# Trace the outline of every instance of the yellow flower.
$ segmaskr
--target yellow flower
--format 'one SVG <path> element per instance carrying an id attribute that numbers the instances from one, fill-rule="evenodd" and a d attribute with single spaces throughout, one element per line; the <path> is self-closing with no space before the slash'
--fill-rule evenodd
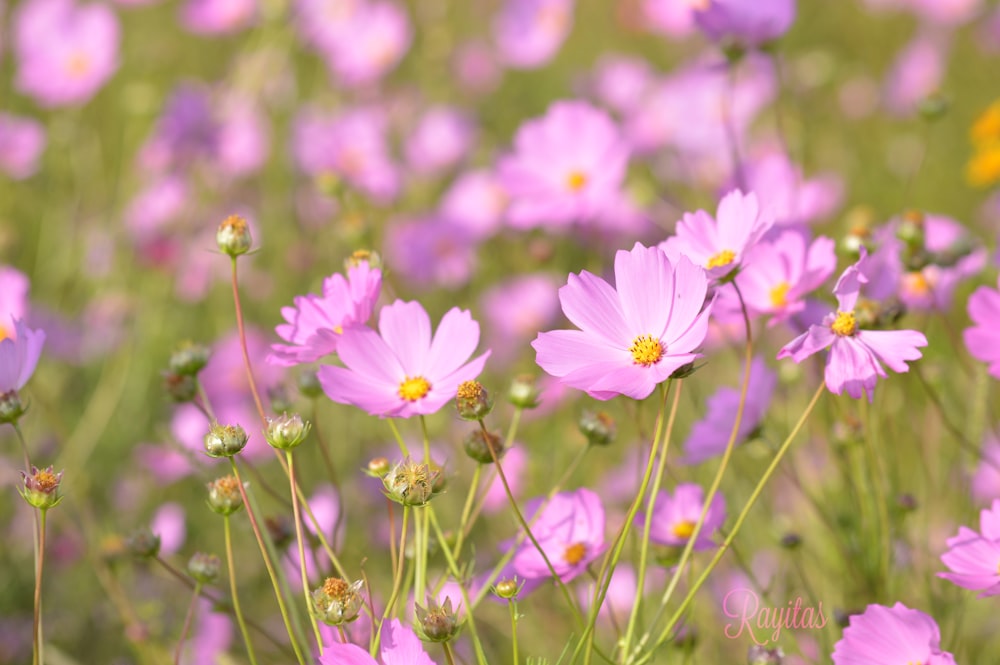
<path id="1" fill-rule="evenodd" d="M 1000 140 L 989 145 L 981 147 L 969 161 L 966 168 L 966 178 L 970 185 L 981 187 L 986 187 L 1000 180 Z"/>
<path id="2" fill-rule="evenodd" d="M 981 150 L 1000 140 L 1000 100 L 997 100 L 984 111 L 972 126 L 970 130 L 970 137 L 971 141 L 976 148 Z"/>

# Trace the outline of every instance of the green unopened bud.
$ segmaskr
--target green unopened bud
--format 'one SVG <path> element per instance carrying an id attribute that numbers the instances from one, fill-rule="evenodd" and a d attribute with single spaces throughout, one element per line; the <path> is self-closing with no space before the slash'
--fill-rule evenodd
<path id="1" fill-rule="evenodd" d="M 694 374 L 700 366 L 696 365 L 694 361 L 692 361 L 683 365 L 674 371 L 670 376 L 671 379 L 682 379 L 687 378 Z"/>
<path id="2" fill-rule="evenodd" d="M 444 604 L 439 606 L 434 599 L 429 597 L 426 609 L 415 603 L 416 617 L 420 625 L 421 631 L 428 641 L 437 642 L 447 642 L 456 636 L 459 630 L 459 624 L 452 607 L 451 599 L 446 597 Z"/>
<path id="3" fill-rule="evenodd" d="M 918 111 L 921 117 L 930 122 L 938 120 L 946 115 L 950 107 L 950 101 L 947 97 L 940 93 L 933 93 L 918 104 Z"/>
<path id="4" fill-rule="evenodd" d="M 373 250 L 361 249 L 353 252 L 345 261 L 345 269 L 349 269 L 358 266 L 362 263 L 367 263 L 372 268 L 382 268 L 382 260 L 379 254 Z"/>
<path id="5" fill-rule="evenodd" d="M 370 460 L 364 470 L 366 474 L 372 477 L 383 478 L 392 469 L 389 460 L 384 457 L 377 457 Z"/>
<path id="6" fill-rule="evenodd" d="M 532 409 L 537 408 L 540 403 L 540 391 L 538 388 L 534 377 L 530 375 L 522 375 L 515 378 L 512 383 L 508 392 L 508 401 L 516 407 L 523 409 Z"/>
<path id="7" fill-rule="evenodd" d="M 217 479 L 207 484 L 208 494 L 208 505 L 216 513 L 222 515 L 229 515 L 240 509 L 243 504 L 242 497 L 239 486 L 239 482 L 235 476 L 229 475 Z"/>
<path id="8" fill-rule="evenodd" d="M 472 430 L 463 438 L 463 449 L 470 458 L 481 464 L 491 464 L 496 459 L 502 458 L 506 451 L 503 446 L 503 441 L 499 434 L 486 432 L 480 428 Z"/>
<path id="9" fill-rule="evenodd" d="M 465 381 L 458 386 L 456 394 L 456 406 L 458 414 L 462 419 L 473 421 L 482 420 L 493 410 L 493 401 L 484 387 L 477 381 Z"/>
<path id="10" fill-rule="evenodd" d="M 748 652 L 748 665 L 782 665 L 785 661 L 785 655 L 783 651 L 780 647 L 769 647 L 758 645 L 750 645 Z"/>
<path id="11" fill-rule="evenodd" d="M 519 583 L 516 578 L 511 579 L 504 579 L 497 582 L 492 589 L 499 598 L 507 600 L 516 599 L 520 591 L 523 586 L 523 582 Z"/>
<path id="12" fill-rule="evenodd" d="M 13 390 L 0 395 L 0 423 L 16 423 L 21 416 L 27 411 L 22 403 L 16 390 Z"/>
<path id="13" fill-rule="evenodd" d="M 220 569 L 220 560 L 218 556 L 199 552 L 194 554 L 189 561 L 187 568 L 189 574 L 198 582 L 202 584 L 212 584 L 217 580 Z"/>
<path id="14" fill-rule="evenodd" d="M 358 616 L 363 604 L 363 598 L 360 592 L 364 582 L 359 580 L 350 584 L 339 578 L 327 578 L 322 586 L 312 592 L 312 609 L 315 617 L 329 625 L 337 626 L 354 621 Z"/>
<path id="15" fill-rule="evenodd" d="M 307 436 L 311 427 L 309 423 L 302 420 L 300 416 L 296 414 L 290 415 L 284 414 L 275 418 L 267 418 L 268 425 L 265 435 L 268 444 L 279 450 L 290 450 L 301 444 Z"/>
<path id="16" fill-rule="evenodd" d="M 137 530 L 130 535 L 127 540 L 127 547 L 132 554 L 137 557 L 151 559 L 156 557 L 160 551 L 161 541 L 159 535 L 155 534 L 146 526 Z"/>
<path id="17" fill-rule="evenodd" d="M 210 357 L 210 350 L 205 346 L 187 341 L 180 344 L 172 354 L 169 361 L 169 369 L 173 374 L 192 377 L 197 375 L 207 364 Z"/>
<path id="18" fill-rule="evenodd" d="M 218 227 L 216 238 L 219 249 L 224 253 L 234 258 L 249 251 L 252 245 L 252 238 L 247 221 L 239 215 L 230 215 Z"/>
<path id="19" fill-rule="evenodd" d="M 437 484 L 440 478 L 440 472 L 432 469 L 428 464 L 414 462 L 408 457 L 401 462 L 394 466 L 382 479 L 385 492 L 387 497 L 403 505 L 412 506 L 423 506 L 439 491 Z"/>
<path id="20" fill-rule="evenodd" d="M 598 412 L 584 411 L 578 423 L 580 430 L 591 445 L 609 445 L 614 439 L 617 432 L 617 427 L 613 418 L 608 414 L 604 412 Z"/>
<path id="21" fill-rule="evenodd" d="M 248 435 L 240 425 L 225 425 L 213 424 L 204 439 L 205 450 L 207 455 L 217 458 L 224 457 L 232 457 L 242 451 L 248 440 Z"/>
<path id="22" fill-rule="evenodd" d="M 32 465 L 30 475 L 21 470 L 23 488 L 20 492 L 25 501 L 34 507 L 44 511 L 58 504 L 62 499 L 59 489 L 63 473 L 54 474 L 52 465 L 41 470 Z"/>
<path id="23" fill-rule="evenodd" d="M 198 387 L 197 380 L 194 376 L 178 374 L 171 371 L 163 372 L 163 380 L 164 388 L 168 394 L 175 402 L 182 403 L 191 402 L 196 398 Z"/>
<path id="24" fill-rule="evenodd" d="M 316 372 L 314 371 L 303 371 L 298 378 L 298 388 L 301 394 L 306 397 L 311 399 L 316 398 L 322 395 L 323 391 Z"/>

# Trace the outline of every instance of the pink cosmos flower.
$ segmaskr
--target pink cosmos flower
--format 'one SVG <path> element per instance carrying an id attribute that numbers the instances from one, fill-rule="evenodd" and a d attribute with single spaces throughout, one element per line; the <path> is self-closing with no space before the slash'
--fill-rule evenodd
<path id="1" fill-rule="evenodd" d="M 124 223 L 136 243 L 142 245 L 147 245 L 162 238 L 164 228 L 181 218 L 190 200 L 188 183 L 183 177 L 170 175 L 151 180 L 136 195 L 129 204 L 124 213 Z"/>
<path id="2" fill-rule="evenodd" d="M 169 556 L 178 552 L 184 544 L 187 535 L 185 510 L 181 504 L 174 502 L 169 502 L 161 505 L 150 521 L 150 531 L 158 536 L 161 542 L 160 549 L 160 555 Z"/>
<path id="3" fill-rule="evenodd" d="M 956 665 L 952 654 L 940 650 L 940 631 L 934 619 L 921 611 L 911 609 L 898 602 L 892 607 L 870 604 L 863 613 L 850 616 L 849 626 L 844 630 L 842 639 L 836 643 L 832 657 L 834 665 L 897 665 L 901 663 L 918 663 L 922 665 Z"/>
<path id="4" fill-rule="evenodd" d="M 528 463 L 527 455 L 524 446 L 515 442 L 505 453 L 502 460 L 502 466 L 509 483 L 512 494 L 517 498 L 520 496 Z M 495 514 L 510 508 L 510 504 L 503 485 L 498 476 L 494 475 L 483 495 L 483 511 L 487 514 Z"/>
<path id="5" fill-rule="evenodd" d="M 324 650 L 324 655 L 319 658 L 320 665 L 435 665 L 423 648 L 421 641 L 411 629 L 403 626 L 399 620 L 393 618 L 389 624 L 385 624 L 380 646 L 380 661 L 373 659 L 366 650 L 354 645 L 335 642 L 326 646 Z"/>
<path id="6" fill-rule="evenodd" d="M 749 311 L 772 316 L 769 325 L 784 321 L 804 310 L 806 297 L 823 283 L 833 272 L 836 267 L 835 244 L 833 240 L 822 236 L 809 243 L 805 234 L 788 229 L 771 240 L 758 244 L 747 253 L 747 266 L 735 277 Z"/>
<path id="7" fill-rule="evenodd" d="M 0 112 L 0 172 L 6 173 L 10 178 L 17 180 L 28 178 L 38 170 L 38 163 L 46 144 L 46 134 L 41 124 L 34 120 Z"/>
<path id="8" fill-rule="evenodd" d="M 257 0 L 188 0 L 182 8 L 180 17 L 183 27 L 193 33 L 203 35 L 213 35 L 230 34 L 241 30 L 249 26 L 255 19 L 258 11 Z"/>
<path id="9" fill-rule="evenodd" d="M 357 3 L 347 10 L 349 17 L 341 27 L 342 31 L 337 37 L 324 43 L 323 50 L 330 70 L 341 85 L 355 87 L 375 83 L 395 67 L 405 55 L 412 41 L 412 29 L 405 10 L 395 2 L 377 1 Z"/>
<path id="10" fill-rule="evenodd" d="M 374 415 L 385 417 L 407 417 L 434 413 L 454 398 L 459 384 L 476 378 L 481 372 L 489 355 L 488 351 L 468 362 L 479 341 L 480 328 L 468 311 L 453 308 L 445 314 L 432 338 L 430 319 L 420 303 L 398 301 L 381 309 L 379 316 L 379 332 L 357 325 L 346 327 L 338 343 L 337 354 L 346 367 L 323 366 L 317 374 L 327 396 L 335 402 L 354 405 Z"/>
<path id="11" fill-rule="evenodd" d="M 653 510 L 650 537 L 651 542 L 672 547 L 684 547 L 691 538 L 705 505 L 704 491 L 700 485 L 693 483 L 678 484 L 672 496 L 664 490 L 659 493 Z M 716 545 L 711 538 L 712 534 L 720 528 L 725 520 L 726 509 L 724 497 L 718 492 L 713 498 L 693 550 L 713 549 Z M 637 513 L 636 518 L 637 527 L 643 528 L 645 523 L 645 513 Z"/>
<path id="12" fill-rule="evenodd" d="M 982 592 L 979 598 L 1000 595 L 1000 499 L 994 499 L 991 509 L 980 511 L 980 533 L 963 526 L 959 528 L 958 534 L 946 541 L 950 549 L 941 556 L 942 562 L 950 569 L 951 573 L 938 573 L 939 577 L 946 579 L 961 587 Z"/>
<path id="13" fill-rule="evenodd" d="M 713 42 L 739 46 L 745 48 L 755 48 L 781 37 L 791 26 L 795 19 L 796 9 L 795 0 L 708 0 L 695 10 L 694 17 L 697 27 Z"/>
<path id="14" fill-rule="evenodd" d="M 707 414 L 694 424 L 684 446 L 684 464 L 697 464 L 724 453 L 730 437 L 740 399 L 740 388 L 725 387 L 716 391 L 707 401 Z M 745 440 L 760 424 L 769 406 L 777 380 L 776 374 L 768 368 L 762 358 L 755 358 L 751 363 L 747 397 L 737 437 L 736 445 Z"/>
<path id="15" fill-rule="evenodd" d="M 229 616 L 223 612 L 217 611 L 212 602 L 206 598 L 199 601 L 197 619 L 194 623 L 192 638 L 186 643 L 179 665 L 215 665 L 224 657 L 230 646 L 233 636 L 233 623 Z"/>
<path id="16" fill-rule="evenodd" d="M 873 391 L 878 377 L 887 377 L 880 361 L 889 366 L 894 372 L 908 372 L 907 361 L 919 359 L 922 355 L 918 349 L 927 345 L 926 336 L 914 330 L 888 331 L 859 330 L 855 310 L 861 285 L 868 281 L 862 272 L 867 254 L 862 246 L 861 259 L 843 272 L 834 289 L 838 302 L 837 311 L 826 316 L 820 325 L 812 325 L 808 330 L 781 349 L 777 358 L 791 357 L 797 363 L 825 348 L 830 348 L 825 371 L 825 379 L 828 390 L 839 395 L 845 390 L 855 400 L 865 394 L 873 401 Z"/>
<path id="17" fill-rule="evenodd" d="M 276 333 L 289 344 L 273 344 L 266 362 L 285 367 L 316 361 L 336 351 L 338 338 L 346 326 L 366 323 L 370 317 L 380 292 L 382 275 L 381 270 L 370 266 L 366 260 L 347 269 L 347 278 L 337 272 L 323 281 L 322 295 L 309 294 L 294 297 L 294 307 L 282 307 L 282 315 L 287 322 L 276 327 Z"/>
<path id="18" fill-rule="evenodd" d="M 468 283 L 476 265 L 474 238 L 464 227 L 452 223 L 448 219 L 430 217 L 422 219 L 395 220 L 387 227 L 384 248 L 386 260 L 410 285 L 419 288 L 435 286 L 453 289 Z"/>
<path id="19" fill-rule="evenodd" d="M 30 281 L 25 274 L 13 267 L 0 265 L 0 340 L 15 336 L 15 328 L 4 324 L 12 319 L 24 319 L 28 311 L 29 302 L 28 295 L 30 288 Z"/>
<path id="20" fill-rule="evenodd" d="M 30 96 L 45 107 L 55 107 L 85 103 L 102 87 L 118 67 L 119 23 L 113 11 L 103 4 L 93 3 L 78 7 L 72 0 L 30 0 L 19 7 L 14 19 L 15 45 L 19 65 L 15 84 L 18 90 Z"/>
<path id="21" fill-rule="evenodd" d="M 438 213 L 452 223 L 463 228 L 476 240 L 482 240 L 495 234 L 502 224 L 508 201 L 506 193 L 493 172 L 486 170 L 473 170 L 458 176 L 442 196 Z"/>
<path id="22" fill-rule="evenodd" d="M 1000 379 L 1000 291 L 981 285 L 970 297 L 968 303 L 968 313 L 974 325 L 964 331 L 963 338 L 970 354 L 978 360 L 988 363 L 990 375 Z"/>
<path id="23" fill-rule="evenodd" d="M 0 395 L 21 389 L 31 377 L 39 360 L 46 336 L 44 331 L 29 329 L 21 320 L 11 317 L 13 324 L 13 337 L 8 336 L 0 340 Z"/>
<path id="24" fill-rule="evenodd" d="M 669 255 L 683 254 L 705 268 L 711 278 L 720 279 L 741 268 L 746 254 L 760 240 L 773 224 L 773 218 L 760 210 L 757 196 L 753 193 L 744 195 L 740 190 L 732 190 L 721 199 L 715 219 L 703 210 L 685 214 L 677 224 L 676 233 L 659 246 Z"/>
<path id="25" fill-rule="evenodd" d="M 781 152 L 769 152 L 743 164 L 743 174 L 748 190 L 756 193 L 764 211 L 774 217 L 776 226 L 807 224 L 827 217 L 834 213 L 839 206 L 843 195 L 843 184 L 841 176 L 831 173 L 821 174 L 814 178 L 806 179 L 800 168 Z"/>
<path id="26" fill-rule="evenodd" d="M 938 33 L 930 33 L 918 36 L 899 53 L 887 77 L 885 85 L 885 104 L 893 114 L 902 115 L 914 113 L 920 103 L 933 93 L 937 92 L 945 76 L 948 44 Z"/>
<path id="27" fill-rule="evenodd" d="M 619 250 L 615 258 L 616 288 L 587 271 L 569 277 L 567 285 L 558 290 L 563 312 L 581 330 L 560 330 L 540 333 L 532 344 L 539 366 L 565 384 L 586 392 L 597 399 L 606 400 L 620 394 L 643 400 L 676 370 L 700 356 L 696 351 L 705 339 L 711 305 L 704 306 L 708 283 L 705 272 L 683 256 L 673 263 L 657 248 L 646 248 L 637 242 L 631 251 Z"/>
<path id="28" fill-rule="evenodd" d="M 501 57 L 508 66 L 518 68 L 534 68 L 542 66 L 551 60 L 561 47 L 572 27 L 574 6 L 574 0 L 507 0 L 493 24 L 493 34 Z"/>
<path id="29" fill-rule="evenodd" d="M 445 106 L 438 106 L 427 110 L 420 118 L 405 144 L 405 152 L 408 164 L 415 171 L 422 174 L 435 174 L 450 168 L 465 158 L 473 145 L 476 133 L 474 121 L 458 109 Z"/>
<path id="30" fill-rule="evenodd" d="M 969 233 L 966 227 L 954 219 L 939 215 L 928 214 L 923 216 L 924 248 L 929 255 L 929 262 L 922 269 L 906 271 L 901 257 L 902 243 L 894 237 L 887 243 L 895 253 L 886 259 L 897 264 L 884 272 L 890 275 L 898 275 L 897 295 L 907 308 L 920 311 L 933 310 L 946 311 L 951 307 L 955 290 L 962 281 L 979 273 L 987 265 L 988 253 Z M 899 220 L 895 220 L 885 228 L 885 233 L 895 235 L 899 227 Z M 867 274 L 874 282 L 877 278 L 870 270 Z"/>
<path id="31" fill-rule="evenodd" d="M 471 40 L 460 45 L 455 49 L 452 61 L 452 68 L 454 75 L 462 88 L 470 92 L 481 95 L 488 94 L 496 90 L 500 83 L 503 75 L 503 70 L 492 48 L 489 44 L 476 40 Z"/>
<path id="32" fill-rule="evenodd" d="M 529 121 L 520 127 L 515 137 L 513 153 L 503 158 L 498 167 L 501 182 L 510 197 L 508 220 L 512 226 L 523 229 L 543 225 L 553 228 L 564 228 L 576 222 L 586 222 L 605 215 L 608 208 L 618 201 L 627 165 L 628 150 L 615 124 L 606 113 L 584 102 L 564 101 L 554 103 L 543 117 Z"/>
<path id="33" fill-rule="evenodd" d="M 653 81 L 653 70 L 646 60 L 628 56 L 610 54 L 603 56 L 597 61 L 588 87 L 597 101 L 619 113 L 627 114 L 637 106 Z"/>
<path id="34" fill-rule="evenodd" d="M 582 488 L 575 491 L 556 494 L 548 503 L 532 525 L 531 530 L 559 578 L 564 582 L 568 582 L 586 571 L 587 565 L 601 555 L 606 547 L 604 539 L 605 519 L 604 508 L 598 495 L 590 490 Z M 547 579 L 551 574 L 543 557 L 531 542 L 526 540 L 515 554 L 511 562 L 514 573 L 520 578 L 528 580 Z M 525 514 L 530 524 L 541 503 L 542 499 L 534 499 L 525 506 Z"/>
<path id="35" fill-rule="evenodd" d="M 693 9 L 704 4 L 704 0 L 641 0 L 641 7 L 643 16 L 648 22 L 648 28 L 671 37 L 683 37 L 692 33 L 695 28 Z"/>

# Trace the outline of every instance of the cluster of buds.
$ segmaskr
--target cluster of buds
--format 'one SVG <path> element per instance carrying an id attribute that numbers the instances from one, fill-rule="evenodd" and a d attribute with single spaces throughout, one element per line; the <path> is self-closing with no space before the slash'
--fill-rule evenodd
<path id="1" fill-rule="evenodd" d="M 458 386 L 456 394 L 456 406 L 459 417 L 465 420 L 476 421 L 484 419 L 493 410 L 493 401 L 484 387 L 477 381 L 465 381 Z"/>
<path id="2" fill-rule="evenodd" d="M 212 511 L 221 515 L 228 516 L 241 508 L 243 503 L 238 480 L 235 476 L 229 475 L 217 479 L 207 484 L 208 494 L 207 503 Z"/>
<path id="3" fill-rule="evenodd" d="M 204 443 L 206 454 L 214 458 L 227 457 L 232 457 L 242 451 L 248 440 L 248 436 L 245 430 L 239 425 L 221 425 L 217 423 L 211 426 L 204 439 Z"/>
<path id="4" fill-rule="evenodd" d="M 593 412 L 588 410 L 583 412 L 578 423 L 579 430 L 583 433 L 589 444 L 604 446 L 608 445 L 615 439 L 617 432 L 617 425 L 613 418 L 605 412 Z"/>
<path id="5" fill-rule="evenodd" d="M 286 451 L 291 450 L 301 444 L 308 435 L 311 425 L 296 414 L 292 415 L 284 414 L 275 418 L 267 418 L 267 428 L 264 433 L 268 444 L 277 449 Z"/>
<path id="6" fill-rule="evenodd" d="M 201 584 L 212 584 L 217 580 L 220 569 L 220 561 L 219 557 L 213 554 L 209 554 L 198 552 L 193 555 L 188 563 L 187 569 L 192 578 Z"/>
<path id="7" fill-rule="evenodd" d="M 59 489 L 63 473 L 54 474 L 52 466 L 40 470 L 36 467 L 32 466 L 30 475 L 22 471 L 23 485 L 21 496 L 31 505 L 41 510 L 47 510 L 57 505 L 62 499 Z"/>
<path id="8" fill-rule="evenodd" d="M 460 624 L 453 610 L 451 599 L 446 597 L 443 605 L 439 605 L 433 598 L 428 597 L 426 609 L 415 603 L 415 613 L 423 636 L 427 641 L 436 642 L 447 642 L 453 639 L 459 632 Z"/>
<path id="9" fill-rule="evenodd" d="M 489 464 L 503 457 L 506 451 L 500 435 L 479 428 L 469 432 L 463 439 L 463 447 L 467 455 L 475 461 L 481 464 Z"/>
<path id="10" fill-rule="evenodd" d="M 217 230 L 216 238 L 219 250 L 235 259 L 236 257 L 248 252 L 252 245 L 252 238 L 247 221 L 239 215 L 231 215 L 222 221 Z"/>
<path id="11" fill-rule="evenodd" d="M 12 390 L 0 395 L 0 423 L 16 423 L 22 415 L 26 412 L 26 407 L 22 404 L 17 390 Z"/>
<path id="12" fill-rule="evenodd" d="M 408 457 L 401 462 L 397 464 L 382 477 L 383 487 L 387 497 L 405 506 L 422 506 L 429 502 L 433 496 L 443 491 L 443 480 L 440 470 L 434 469 L 427 463 L 416 463 Z"/>
<path id="13" fill-rule="evenodd" d="M 358 616 L 363 604 L 363 599 L 360 593 L 363 584 L 361 580 L 351 583 L 339 578 L 327 578 L 322 586 L 312 592 L 312 609 L 316 618 L 331 626 L 337 626 L 354 621 Z"/>

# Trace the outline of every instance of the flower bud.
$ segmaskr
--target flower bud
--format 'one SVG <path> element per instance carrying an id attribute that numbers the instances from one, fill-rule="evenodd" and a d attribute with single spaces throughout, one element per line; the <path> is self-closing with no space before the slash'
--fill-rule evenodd
<path id="1" fill-rule="evenodd" d="M 219 250 L 233 258 L 246 253 L 252 247 L 252 238 L 247 221 L 238 215 L 230 215 L 218 227 L 216 238 Z"/>
<path id="2" fill-rule="evenodd" d="M 358 616 L 363 604 L 363 599 L 360 593 L 364 581 L 360 580 L 349 584 L 341 578 L 327 578 L 322 586 L 312 592 L 312 609 L 315 617 L 329 625 L 337 626 L 354 621 Z"/>
<path id="3" fill-rule="evenodd" d="M 184 403 L 193 401 L 197 395 L 197 380 L 194 376 L 178 374 L 171 371 L 163 372 L 164 388 L 170 397 L 177 403 Z"/>
<path id="4" fill-rule="evenodd" d="M 382 260 L 380 255 L 374 251 L 364 249 L 360 249 L 353 252 L 345 261 L 345 269 L 349 269 L 358 266 L 362 263 L 367 263 L 372 269 L 380 269 L 382 266 Z"/>
<path id="5" fill-rule="evenodd" d="M 617 432 L 617 427 L 613 418 L 608 414 L 604 412 L 598 412 L 584 411 L 578 423 L 579 428 L 591 445 L 609 445 L 614 439 Z"/>
<path id="6" fill-rule="evenodd" d="M 697 365 L 692 361 L 683 365 L 675 370 L 670 376 L 671 379 L 682 379 L 687 378 L 694 374 L 701 366 Z"/>
<path id="7" fill-rule="evenodd" d="M 141 558 L 153 559 L 158 555 L 161 544 L 161 540 L 159 535 L 155 534 L 147 527 L 143 527 L 133 532 L 127 539 L 127 546 L 130 552 L 136 557 Z"/>
<path id="8" fill-rule="evenodd" d="M 372 477 L 382 478 L 390 471 L 391 467 L 388 459 L 384 457 L 376 457 L 369 461 L 364 471 L 368 475 Z"/>
<path id="9" fill-rule="evenodd" d="M 189 574 L 198 582 L 202 584 L 210 584 L 216 581 L 218 577 L 220 568 L 220 560 L 218 556 L 199 552 L 194 554 L 189 561 L 187 568 Z"/>
<path id="10" fill-rule="evenodd" d="M 486 417 L 493 410 L 493 401 L 484 387 L 477 381 L 465 381 L 458 386 L 456 394 L 456 406 L 458 414 L 463 420 L 478 421 Z"/>
<path id="11" fill-rule="evenodd" d="M 169 362 L 169 369 L 173 374 L 191 377 L 196 376 L 207 364 L 210 357 L 210 350 L 205 346 L 187 341 L 181 343 L 171 356 Z"/>
<path id="12" fill-rule="evenodd" d="M 783 548 L 793 550 L 801 546 L 802 540 L 801 536 L 795 533 L 787 533 L 781 538 L 780 543 Z"/>
<path id="13" fill-rule="evenodd" d="M 0 423 L 16 423 L 21 416 L 27 411 L 23 405 L 16 390 L 13 390 L 0 395 Z"/>
<path id="14" fill-rule="evenodd" d="M 21 495 L 27 503 L 41 510 L 47 510 L 58 504 L 62 498 L 59 491 L 61 481 L 64 471 L 54 475 L 52 466 L 41 470 L 32 465 L 30 475 L 22 471 L 23 487 Z"/>
<path id="15" fill-rule="evenodd" d="M 537 386 L 534 377 L 530 375 L 522 375 L 515 378 L 512 383 L 508 392 L 508 401 L 516 407 L 523 409 L 532 409 L 537 408 L 540 402 L 540 391 Z"/>
<path id="16" fill-rule="evenodd" d="M 217 458 L 222 457 L 231 457 L 243 450 L 248 440 L 248 435 L 240 425 L 225 425 L 213 424 L 204 439 L 205 450 L 207 455 Z"/>
<path id="17" fill-rule="evenodd" d="M 463 447 L 467 455 L 480 464 L 491 464 L 496 459 L 502 458 L 506 451 L 503 446 L 503 441 L 498 434 L 487 432 L 480 428 L 469 432 L 463 439 Z"/>
<path id="18" fill-rule="evenodd" d="M 755 644 L 750 646 L 748 652 L 748 665 L 783 665 L 785 655 L 783 651 L 780 647 L 775 647 L 771 648 Z"/>
<path id="19" fill-rule="evenodd" d="M 413 506 L 423 506 L 440 490 L 437 484 L 440 479 L 440 471 L 432 470 L 428 464 L 414 462 L 408 457 L 401 462 L 395 465 L 382 479 L 386 496 L 402 505 Z"/>
<path id="20" fill-rule="evenodd" d="M 493 591 L 499 598 L 507 600 L 516 599 L 520 591 L 523 586 L 523 582 L 519 583 L 517 578 L 511 579 L 504 579 L 497 582 L 493 587 Z"/>
<path id="21" fill-rule="evenodd" d="M 298 378 L 298 388 L 301 394 L 306 397 L 312 399 L 316 398 L 322 395 L 323 391 L 316 372 L 314 371 L 303 371 Z"/>
<path id="22" fill-rule="evenodd" d="M 938 91 L 930 95 L 919 102 L 918 107 L 918 112 L 923 119 L 929 122 L 933 122 L 945 116 L 949 110 L 950 104 L 950 100 Z"/>
<path id="23" fill-rule="evenodd" d="M 416 617 L 420 625 L 421 630 L 426 639 L 433 642 L 447 642 L 457 635 L 460 625 L 453 611 L 451 599 L 446 597 L 444 604 L 439 606 L 433 598 L 428 597 L 426 609 L 415 603 Z"/>
<path id="24" fill-rule="evenodd" d="M 301 444 L 307 436 L 311 427 L 308 422 L 304 422 L 300 416 L 296 414 L 292 415 L 284 414 L 275 418 L 267 418 L 268 427 L 264 434 L 269 445 L 280 450 L 290 450 Z"/>
<path id="25" fill-rule="evenodd" d="M 229 475 L 217 479 L 207 484 L 208 494 L 208 504 L 211 510 L 221 515 L 229 515 L 240 509 L 243 503 L 238 481 L 235 476 Z"/>

